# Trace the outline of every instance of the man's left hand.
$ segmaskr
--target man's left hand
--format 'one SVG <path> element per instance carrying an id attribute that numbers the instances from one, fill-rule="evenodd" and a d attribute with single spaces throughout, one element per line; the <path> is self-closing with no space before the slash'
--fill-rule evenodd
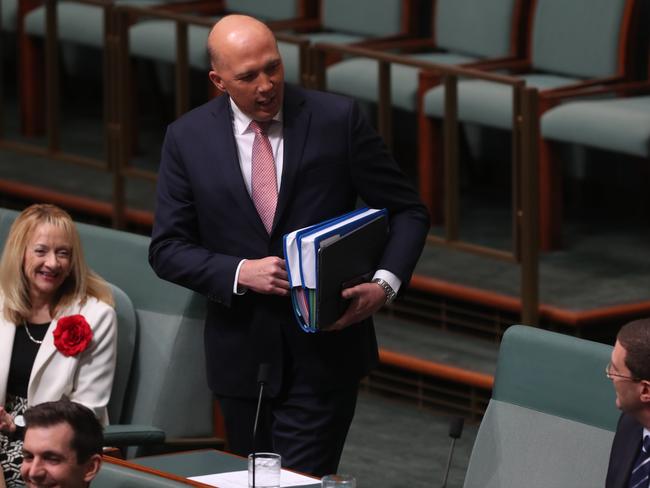
<path id="1" fill-rule="evenodd" d="M 332 331 L 340 330 L 356 323 L 360 322 L 369 317 L 379 310 L 386 303 L 386 295 L 382 287 L 375 283 L 362 283 L 362 284 L 349 288 L 343 290 L 341 295 L 345 299 L 352 299 L 345 313 L 330 327 L 325 330 Z"/>

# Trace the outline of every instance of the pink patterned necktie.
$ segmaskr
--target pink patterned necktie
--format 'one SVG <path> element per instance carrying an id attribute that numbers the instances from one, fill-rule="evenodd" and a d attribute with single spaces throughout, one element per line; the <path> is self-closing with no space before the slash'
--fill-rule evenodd
<path id="1" fill-rule="evenodd" d="M 251 194 L 253 202 L 268 233 L 270 234 L 276 209 L 278 192 L 275 162 L 270 142 L 266 133 L 272 121 L 267 121 L 261 122 L 253 120 L 249 126 L 255 133 L 252 151 L 251 167 Z"/>

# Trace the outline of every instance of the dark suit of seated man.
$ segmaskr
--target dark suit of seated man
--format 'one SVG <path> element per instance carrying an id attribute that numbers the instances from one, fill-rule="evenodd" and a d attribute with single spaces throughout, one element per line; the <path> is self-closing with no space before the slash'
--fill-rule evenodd
<path id="1" fill-rule="evenodd" d="M 628 323 L 619 332 L 607 371 L 608 377 L 612 380 L 616 393 L 616 405 L 623 412 L 620 418 L 612 447 L 605 488 L 645 488 L 649 487 L 650 461 L 650 319 L 643 319 Z"/>

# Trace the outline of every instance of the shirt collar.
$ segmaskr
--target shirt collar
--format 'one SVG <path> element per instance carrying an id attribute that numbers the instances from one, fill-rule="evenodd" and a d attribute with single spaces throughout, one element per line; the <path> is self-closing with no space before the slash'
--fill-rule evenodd
<path id="1" fill-rule="evenodd" d="M 233 115 L 233 125 L 235 133 L 239 135 L 244 133 L 248 130 L 250 123 L 253 119 L 240 110 L 231 97 L 229 100 Z M 282 107 L 272 120 L 282 122 Z"/>

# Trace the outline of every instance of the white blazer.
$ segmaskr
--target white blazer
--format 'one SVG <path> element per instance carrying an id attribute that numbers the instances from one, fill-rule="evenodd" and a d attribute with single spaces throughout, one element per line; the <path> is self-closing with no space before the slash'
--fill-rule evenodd
<path id="1" fill-rule="evenodd" d="M 117 321 L 115 311 L 109 305 L 90 296 L 82 307 L 78 301 L 61 312 L 60 317 L 78 314 L 83 315 L 92 329 L 93 337 L 87 349 L 75 356 L 66 357 L 54 347 L 53 333 L 57 324 L 57 318 L 51 322 L 36 356 L 29 380 L 27 400 L 29 406 L 61 399 L 64 395 L 73 401 L 80 403 L 93 410 L 104 426 L 108 424 L 107 406 L 112 388 L 116 359 L 117 337 Z M 0 311 L 0 405 L 4 405 L 6 401 L 6 391 L 16 325 L 6 320 Z M 0 310 L 2 306 L 2 300 L 0 296 Z"/>

